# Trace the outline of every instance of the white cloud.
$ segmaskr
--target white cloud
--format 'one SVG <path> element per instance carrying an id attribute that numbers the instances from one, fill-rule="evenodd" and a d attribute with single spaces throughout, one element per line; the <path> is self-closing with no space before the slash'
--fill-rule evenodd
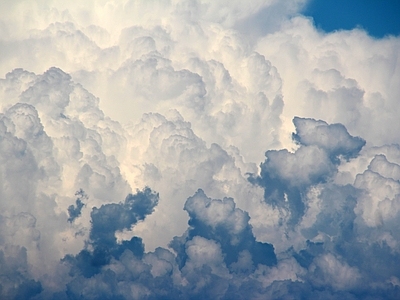
<path id="1" fill-rule="evenodd" d="M 304 0 L 210 1 L 74 1 L 43 0 L 37 1 L 1 1 L 0 7 L 0 219 L 0 298 L 72 298 L 79 295 L 85 298 L 221 298 L 325 298 L 395 297 L 398 278 L 400 192 L 399 82 L 398 37 L 375 39 L 358 29 L 327 34 L 317 30 L 311 20 L 299 15 Z M 151 197 L 146 187 L 159 194 L 158 202 Z"/>

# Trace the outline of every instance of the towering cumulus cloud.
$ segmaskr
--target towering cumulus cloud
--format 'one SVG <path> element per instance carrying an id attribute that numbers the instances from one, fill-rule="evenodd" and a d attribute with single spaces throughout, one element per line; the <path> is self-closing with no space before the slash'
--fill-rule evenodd
<path id="1" fill-rule="evenodd" d="M 400 292 L 400 113 L 400 83 L 399 37 L 373 38 L 361 29 L 325 33 L 315 28 L 312 20 L 300 14 L 307 0 L 209 1 L 205 0 L 143 1 L 6 1 L 0 2 L 0 299 L 397 299 Z"/>

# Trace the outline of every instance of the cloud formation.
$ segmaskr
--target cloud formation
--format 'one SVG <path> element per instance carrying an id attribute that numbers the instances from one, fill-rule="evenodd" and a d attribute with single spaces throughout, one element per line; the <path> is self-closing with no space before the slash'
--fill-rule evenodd
<path id="1" fill-rule="evenodd" d="M 15 299 L 396 299 L 400 288 L 400 221 L 400 130 L 398 101 L 400 94 L 399 37 L 376 39 L 359 29 L 326 34 L 317 30 L 311 20 L 299 14 L 306 1 L 194 1 L 106 1 L 64 2 L 55 0 L 35 3 L 24 1 L 2 1 L 0 8 L 0 133 L 0 298 Z"/>

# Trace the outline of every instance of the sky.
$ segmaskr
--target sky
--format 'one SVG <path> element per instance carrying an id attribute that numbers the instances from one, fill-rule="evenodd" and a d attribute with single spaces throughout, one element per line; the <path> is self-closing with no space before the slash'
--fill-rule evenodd
<path id="1" fill-rule="evenodd" d="M 337 30 L 350 30 L 356 27 L 361 27 L 370 35 L 377 38 L 381 38 L 387 35 L 393 35 L 398 36 L 400 33 L 400 21 L 398 17 L 400 10 L 400 2 L 396 0 L 355 0 L 351 1 L 341 0 L 311 0 L 304 6 L 302 14 L 312 17 L 317 27 L 327 32 L 331 32 Z"/>
<path id="2" fill-rule="evenodd" d="M 162 0 L 14 1 L 0 1 L 0 299 L 397 299 L 400 292 L 400 107 L 400 40 L 396 1 L 345 1 L 269 0 L 242 1 L 238 0 Z"/>

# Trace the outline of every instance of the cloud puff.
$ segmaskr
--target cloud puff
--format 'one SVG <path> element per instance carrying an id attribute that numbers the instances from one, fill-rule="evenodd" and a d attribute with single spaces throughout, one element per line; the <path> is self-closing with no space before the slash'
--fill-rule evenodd
<path id="1" fill-rule="evenodd" d="M 365 145 L 365 141 L 358 137 L 354 137 L 350 136 L 345 127 L 341 124 L 335 124 L 329 125 L 323 121 L 318 121 L 310 119 L 304 119 L 296 117 L 293 120 L 297 132 L 293 136 L 294 140 L 300 144 L 306 146 L 315 145 L 327 151 L 331 159 L 334 160 L 335 158 L 342 157 L 347 159 L 356 157 L 361 149 Z"/>
<path id="2" fill-rule="evenodd" d="M 261 263 L 268 265 L 273 265 L 277 262 L 272 245 L 256 241 L 251 231 L 251 227 L 248 222 L 249 218 L 248 214 L 237 208 L 235 208 L 235 204 L 232 199 L 228 198 L 222 200 L 213 200 L 207 197 L 201 189 L 192 197 L 188 198 L 185 204 L 185 209 L 189 214 L 189 224 L 192 228 L 187 233 L 189 239 L 195 236 L 201 236 L 205 238 L 216 240 L 221 244 L 222 250 L 225 254 L 225 261 L 228 265 L 238 260 L 239 252 L 246 251 L 251 255 L 255 264 Z"/>
<path id="3" fill-rule="evenodd" d="M 292 153 L 287 150 L 270 150 L 266 152 L 266 158 L 265 162 L 261 164 L 261 172 L 259 177 L 250 179 L 265 188 L 264 195 L 266 202 L 280 208 L 287 209 L 290 214 L 290 218 L 289 223 L 296 224 L 301 218 L 306 209 L 302 197 L 307 193 L 307 189 L 314 185 L 327 182 L 335 173 L 340 162 L 339 157 L 348 158 L 355 157 L 359 152 L 366 142 L 360 138 L 350 136 L 344 126 L 340 124 L 329 125 L 323 121 L 318 121 L 311 119 L 303 119 L 296 117 L 293 121 L 297 131 L 293 135 L 293 139 L 299 144 L 299 148 Z"/>

